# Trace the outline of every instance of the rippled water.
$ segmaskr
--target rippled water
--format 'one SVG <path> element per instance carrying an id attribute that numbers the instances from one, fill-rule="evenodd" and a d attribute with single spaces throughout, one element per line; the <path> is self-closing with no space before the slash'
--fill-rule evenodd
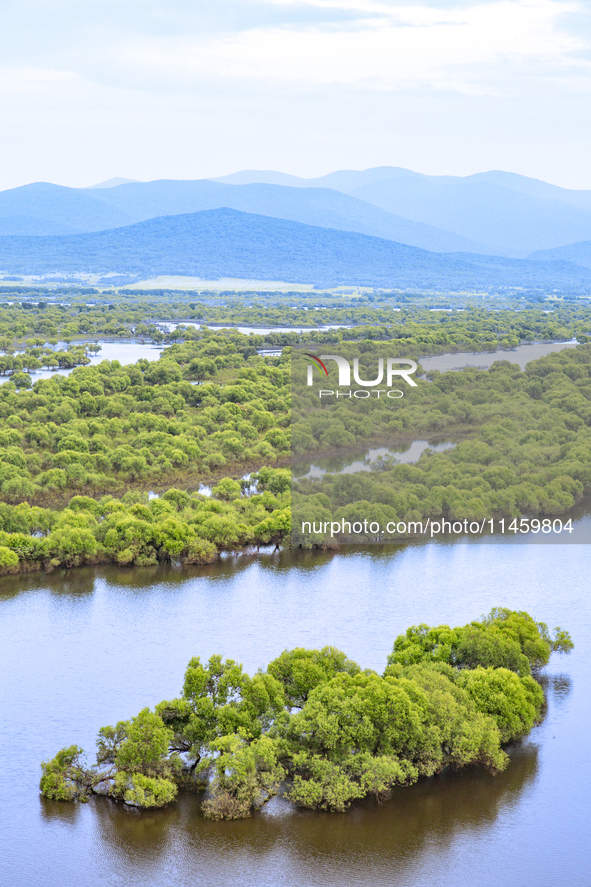
<path id="1" fill-rule="evenodd" d="M 1 661 L 0 782 L 0 884 L 10 887 L 95 887 L 101 885 L 193 887 L 347 885 L 434 887 L 588 887 L 591 858 L 588 839 L 591 640 L 589 593 L 591 547 L 584 545 L 431 544 L 383 551 L 228 558 L 209 568 L 86 569 L 3 579 L 0 593 Z M 544 677 L 549 708 L 543 723 L 511 751 L 512 765 L 496 779 L 478 770 L 443 775 L 400 790 L 385 805 L 360 804 L 345 815 L 302 813 L 277 800 L 251 820 L 212 824 L 199 816 L 199 796 L 188 794 L 165 810 L 139 813 L 101 797 L 84 806 L 45 801 L 38 796 L 39 762 L 66 744 L 77 743 L 91 751 L 98 728 L 178 693 L 189 657 L 217 652 L 238 659 L 251 672 L 288 647 L 336 644 L 363 665 L 382 670 L 396 634 L 419 622 L 462 624 L 498 604 L 525 610 L 553 625 L 560 624 L 571 630 L 577 648 L 569 658 L 553 657 Z"/>

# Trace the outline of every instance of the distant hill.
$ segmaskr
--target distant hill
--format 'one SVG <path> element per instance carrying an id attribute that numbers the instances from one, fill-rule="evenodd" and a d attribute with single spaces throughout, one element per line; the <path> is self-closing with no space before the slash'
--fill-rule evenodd
<path id="1" fill-rule="evenodd" d="M 471 178 L 450 181 L 406 176 L 373 183 L 354 189 L 351 194 L 391 212 L 449 230 L 464 236 L 469 232 L 472 238 L 500 254 L 525 255 L 536 249 L 553 247 L 578 240 L 591 238 L 591 212 L 575 207 L 564 201 L 529 195 L 521 191 L 481 179 Z"/>
<path id="2" fill-rule="evenodd" d="M 560 246 L 591 237 L 591 191 L 569 190 L 535 179 L 504 171 L 491 171 L 464 177 L 423 175 L 403 168 L 383 166 L 360 171 L 346 170 L 311 179 L 288 177 L 290 185 L 305 188 L 327 187 L 354 196 L 396 215 L 433 226 L 471 239 L 482 245 L 481 251 L 510 256 L 526 256 L 533 251 Z M 223 182 L 248 182 L 283 181 L 284 174 L 271 171 L 244 171 L 216 180 Z"/>
<path id="3" fill-rule="evenodd" d="M 534 252 L 529 258 L 532 260 L 544 262 L 565 261 L 591 269 L 591 240 L 571 244 L 553 249 Z"/>
<path id="4" fill-rule="evenodd" d="M 206 180 L 158 180 L 145 183 L 104 184 L 90 189 L 74 189 L 39 183 L 0 193 L 0 234 L 42 235 L 76 233 L 109 229 L 157 217 L 227 207 L 247 212 L 292 220 L 313 225 L 368 234 L 436 251 L 460 251 L 481 252 L 487 249 L 469 238 L 440 230 L 435 227 L 395 216 L 380 208 L 340 192 L 324 188 L 301 189 L 271 184 L 228 185 Z"/>
<path id="5" fill-rule="evenodd" d="M 133 216 L 138 221 L 165 215 L 188 213 L 225 207 L 256 214 L 296 221 L 306 224 L 372 235 L 436 251 L 483 251 L 482 247 L 471 239 L 393 215 L 375 206 L 340 192 L 324 188 L 301 189 L 272 184 L 227 185 L 205 180 L 187 181 L 159 180 L 154 182 L 131 184 L 112 189 L 101 195 L 102 199 L 120 213 Z"/>
<path id="6" fill-rule="evenodd" d="M 485 181 L 518 191 L 530 196 L 561 201 L 575 207 L 591 212 L 591 190 L 576 190 L 563 188 L 540 180 L 504 171 L 489 171 L 465 177 L 467 181 Z"/>
<path id="7" fill-rule="evenodd" d="M 0 237 L 0 269 L 6 273 L 27 274 L 57 274 L 86 272 L 136 274 L 145 277 L 161 275 L 185 275 L 211 279 L 230 277 L 276 280 L 332 286 L 348 284 L 388 287 L 427 287 L 439 289 L 469 289 L 487 286 L 591 286 L 591 270 L 565 262 L 541 262 L 480 255 L 435 253 L 367 235 L 341 231 L 227 209 L 214 209 L 191 214 L 162 217 L 113 230 L 68 236 L 24 237 L 10 236 Z"/>
<path id="8" fill-rule="evenodd" d="M 88 186 L 88 190 L 97 189 L 111 188 L 123 184 L 133 183 L 138 181 L 138 180 L 119 177 L 115 177 L 100 183 L 90 186 Z"/>
<path id="9" fill-rule="evenodd" d="M 382 166 L 361 171 L 353 170 L 343 170 L 330 173 L 320 177 L 307 179 L 275 171 L 266 171 L 246 170 L 211 180 L 231 184 L 271 183 L 304 188 L 318 187 L 329 188 L 347 193 L 361 186 L 375 182 L 403 176 L 415 176 L 423 179 L 423 174 L 413 172 L 403 168 Z"/>
<path id="10" fill-rule="evenodd" d="M 110 206 L 92 195 L 103 193 L 99 191 L 87 191 L 46 183 L 34 183 L 28 185 L 0 192 L 0 231 L 4 234 L 29 234 L 34 235 L 103 230 L 110 227 L 119 227 L 135 220 L 117 208 Z"/>
<path id="11" fill-rule="evenodd" d="M 226 207 L 249 213 L 374 236 L 438 252 L 467 252 L 525 258 L 531 253 L 591 239 L 591 191 L 574 191 L 516 174 L 495 170 L 464 177 L 423 175 L 403 168 L 383 166 L 360 171 L 343 169 L 312 180 L 273 171 L 243 171 L 215 180 L 160 180 L 149 182 L 127 182 L 116 179 L 85 189 L 74 189 L 40 182 L 0 193 L 0 234 L 41 235 L 80 233 L 116 228 L 154 218 Z"/>
<path id="12" fill-rule="evenodd" d="M 272 184 L 296 187 L 322 187 L 323 185 L 317 180 L 309 180 L 293 175 L 277 171 L 268 170 L 264 171 L 250 170 L 244 170 L 230 175 L 209 179 L 212 181 L 220 183 L 238 185 L 258 183 L 267 184 Z M 313 186 L 308 183 L 312 181 L 316 182 Z"/>

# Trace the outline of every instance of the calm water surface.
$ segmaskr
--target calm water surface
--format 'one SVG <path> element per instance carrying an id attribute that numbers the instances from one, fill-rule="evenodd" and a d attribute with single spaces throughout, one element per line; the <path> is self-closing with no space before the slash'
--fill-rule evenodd
<path id="1" fill-rule="evenodd" d="M 328 473 L 349 474 L 372 471 L 372 464 L 381 459 L 390 458 L 399 463 L 408 464 L 413 464 L 417 462 L 424 451 L 429 449 L 435 452 L 442 452 L 454 448 L 455 443 L 448 441 L 437 441 L 415 440 L 400 450 L 384 447 L 365 449 L 345 456 L 335 455 L 316 460 L 314 464 L 309 463 L 300 465 L 293 463 L 293 476 L 297 479 L 304 477 L 319 478 Z"/>
<path id="2" fill-rule="evenodd" d="M 151 361 L 158 360 L 163 348 L 152 343 L 139 340 L 131 340 L 102 341 L 97 342 L 101 345 L 101 350 L 95 354 L 88 354 L 90 361 L 90 366 L 98 364 L 105 360 L 117 360 L 123 365 L 133 364 L 142 358 Z M 30 372 L 33 383 L 39 379 L 50 378 L 54 375 L 69 375 L 74 368 L 67 369 L 44 369 Z M 58 345 L 59 350 L 68 350 L 64 342 Z M 78 342 L 72 342 L 73 347 Z"/>
<path id="3" fill-rule="evenodd" d="M 142 885 L 162 887 L 255 887 L 341 887 L 347 885 L 422 887 L 590 887 L 589 829 L 591 622 L 588 597 L 591 551 L 587 545 L 434 544 L 367 553 L 242 556 L 208 568 L 91 569 L 3 579 L 0 593 L 1 661 L 0 784 L 0 884 L 4 887 L 82 887 Z M 571 657 L 553 657 L 544 677 L 549 709 L 543 723 L 511 751 L 511 766 L 496 779 L 477 770 L 440 776 L 400 790 L 382 807 L 367 802 L 342 815 L 301 813 L 277 799 L 252 820 L 214 824 L 200 817 L 197 796 L 187 794 L 166 810 L 138 813 L 101 797 L 84 806 L 43 801 L 38 795 L 39 762 L 71 742 L 92 750 L 97 729 L 179 693 L 188 658 L 218 653 L 239 659 L 251 673 L 287 647 L 336 644 L 363 665 L 382 670 L 396 634 L 418 622 L 462 624 L 498 604 L 526 610 L 553 626 L 559 623 L 571 631 L 577 647 Z"/>
<path id="4" fill-rule="evenodd" d="M 421 358 L 420 363 L 425 371 L 436 370 L 443 372 L 450 370 L 455 370 L 470 366 L 485 369 L 490 368 L 495 361 L 505 360 L 518 365 L 523 370 L 528 362 L 559 351 L 576 347 L 577 342 L 573 340 L 568 342 L 550 342 L 523 344 L 509 350 L 500 350 L 493 352 L 461 353 L 451 353 Z"/>

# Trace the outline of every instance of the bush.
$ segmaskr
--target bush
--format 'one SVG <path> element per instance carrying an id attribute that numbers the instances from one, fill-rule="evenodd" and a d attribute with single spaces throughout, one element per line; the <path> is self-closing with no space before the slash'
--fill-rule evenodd
<path id="1" fill-rule="evenodd" d="M 214 543 L 204 539 L 196 538 L 189 545 L 186 553 L 183 558 L 183 562 L 187 564 L 199 565 L 211 563 L 217 558 L 218 554 L 217 549 Z"/>
<path id="2" fill-rule="evenodd" d="M 49 799 L 66 801 L 75 799 L 85 792 L 81 784 L 81 778 L 84 771 L 79 760 L 84 751 L 75 744 L 59 751 L 55 757 L 47 762 L 42 762 L 41 766 L 43 773 L 40 782 L 40 789 L 42 794 Z"/>
<path id="3" fill-rule="evenodd" d="M 167 778 L 150 777 L 137 773 L 129 774 L 124 771 L 119 771 L 116 776 L 112 794 L 117 797 L 121 797 L 127 805 L 143 808 L 162 807 L 168 804 L 176 798 L 178 790 L 176 785 Z"/>
<path id="4" fill-rule="evenodd" d="M 17 554 L 9 548 L 3 545 L 0 545 L 0 575 L 8 573 L 17 572 L 19 563 L 19 558 Z"/>
<path id="5" fill-rule="evenodd" d="M 63 527 L 54 530 L 47 539 L 50 554 L 61 563 L 68 567 L 76 566 L 92 560 L 97 554 L 99 546 L 91 530 L 79 527 Z"/>

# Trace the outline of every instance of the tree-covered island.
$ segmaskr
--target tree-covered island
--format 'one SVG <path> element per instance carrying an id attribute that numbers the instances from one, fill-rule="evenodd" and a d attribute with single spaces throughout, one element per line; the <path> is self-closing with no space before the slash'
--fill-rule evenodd
<path id="1" fill-rule="evenodd" d="M 541 717 L 545 697 L 536 676 L 553 652 L 568 653 L 574 647 L 568 632 L 558 628 L 553 631 L 524 612 L 495 607 L 487 616 L 461 627 L 417 625 L 396 639 L 383 674 L 362 668 L 333 646 L 314 651 L 301 648 L 286 651 L 251 677 L 237 662 L 214 656 L 205 664 L 196 656 L 188 664 L 180 697 L 141 710 L 134 718 L 98 730 L 96 763 L 88 766 L 76 744 L 61 750 L 53 759 L 42 763 L 41 793 L 47 798 L 66 801 L 87 800 L 96 793 L 138 808 L 159 807 L 172 803 L 181 789 L 203 791 L 202 814 L 215 820 L 248 817 L 278 793 L 299 807 L 341 812 L 363 797 L 385 800 L 394 788 L 451 769 L 480 765 L 495 775 L 509 766 L 509 757 L 504 747 L 526 735 Z"/>

